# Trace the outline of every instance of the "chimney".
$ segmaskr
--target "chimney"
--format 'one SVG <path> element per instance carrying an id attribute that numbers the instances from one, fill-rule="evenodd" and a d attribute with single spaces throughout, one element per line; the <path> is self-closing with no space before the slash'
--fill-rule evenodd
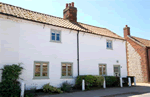
<path id="1" fill-rule="evenodd" d="M 127 24 L 124 28 L 124 37 L 126 40 L 128 34 L 130 37 L 130 27 L 127 26 Z"/>
<path id="2" fill-rule="evenodd" d="M 67 4 L 66 3 L 66 7 L 63 11 L 63 18 L 66 19 L 67 19 L 72 22 L 77 22 L 77 9 L 78 8 L 74 7 L 74 2 L 71 3 Z"/>

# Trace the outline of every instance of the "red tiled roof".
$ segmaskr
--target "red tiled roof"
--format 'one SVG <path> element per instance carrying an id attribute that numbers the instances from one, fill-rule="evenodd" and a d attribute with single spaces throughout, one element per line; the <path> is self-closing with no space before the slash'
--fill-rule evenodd
<path id="1" fill-rule="evenodd" d="M 72 22 L 68 21 L 70 20 L 65 20 L 65 19 L 49 15 L 37 12 L 36 12 L 29 10 L 19 7 L 4 3 L 0 2 L 0 14 L 10 15 L 16 17 L 24 19 L 33 21 L 47 24 L 56 26 L 65 28 L 69 29 L 82 31 L 84 32 L 91 33 L 104 36 L 109 37 L 115 38 L 119 39 L 124 40 L 124 38 L 105 28 L 98 27 L 89 25 L 83 23 L 77 22 L 78 23 Z"/>
<path id="2" fill-rule="evenodd" d="M 150 40 L 140 38 L 133 36 L 131 36 L 132 38 L 139 42 L 148 47 L 150 47 Z"/>

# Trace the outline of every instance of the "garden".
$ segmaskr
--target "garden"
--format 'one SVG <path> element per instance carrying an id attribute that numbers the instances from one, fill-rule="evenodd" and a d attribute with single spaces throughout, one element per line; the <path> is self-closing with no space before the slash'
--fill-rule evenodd
<path id="1" fill-rule="evenodd" d="M 42 89 L 40 89 L 36 90 L 36 88 L 29 90 L 25 90 L 24 97 L 36 97 L 38 95 L 46 95 L 55 94 L 73 92 L 82 91 L 82 81 L 84 78 L 85 82 L 85 91 L 93 90 L 98 89 L 103 89 L 103 83 L 105 78 L 106 86 L 107 87 L 120 87 L 120 77 L 112 76 L 108 76 L 90 75 L 81 75 L 76 78 L 75 85 L 72 84 L 68 82 L 67 81 L 62 83 L 60 88 L 57 88 L 53 86 L 48 83 L 45 84 Z M 2 82 L 0 84 L 0 97 L 20 97 L 21 89 L 21 85 L 19 81 L 16 81 L 19 79 L 19 75 L 22 73 L 20 72 L 24 69 L 19 65 L 15 64 L 11 65 L 5 65 L 4 68 L 0 69 L 2 70 Z M 132 76 L 128 76 L 124 78 L 123 79 L 123 87 L 128 86 L 128 77 L 132 78 L 131 79 L 131 83 L 135 82 L 134 81 L 134 77 Z"/>

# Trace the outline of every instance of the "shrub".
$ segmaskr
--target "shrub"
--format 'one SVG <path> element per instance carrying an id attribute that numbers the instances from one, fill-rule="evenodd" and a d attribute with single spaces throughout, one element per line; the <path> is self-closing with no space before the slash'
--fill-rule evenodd
<path id="1" fill-rule="evenodd" d="M 104 81 L 104 77 L 102 76 L 95 76 L 96 78 L 95 86 L 101 87 L 102 86 Z"/>
<path id="2" fill-rule="evenodd" d="M 61 86 L 61 90 L 66 92 L 70 92 L 72 89 L 72 84 L 71 84 L 66 81 L 67 82 L 63 82 Z"/>
<path id="3" fill-rule="evenodd" d="M 46 84 L 43 86 L 43 91 L 49 93 L 62 93 L 64 92 L 60 90 L 62 89 L 59 89 L 50 85 L 50 83 Z"/>
<path id="4" fill-rule="evenodd" d="M 105 76 L 106 86 L 109 86 L 107 87 L 112 86 L 118 86 L 120 82 L 120 81 L 119 77 L 113 76 Z"/>
<path id="5" fill-rule="evenodd" d="M 0 69 L 2 70 L 2 82 L 0 84 L 0 92 L 3 97 L 18 97 L 20 94 L 21 89 L 20 88 L 20 84 L 17 80 L 19 79 L 19 75 L 20 75 L 23 68 L 19 65 L 14 64 L 12 65 L 5 65 L 4 68 Z"/>
<path id="6" fill-rule="evenodd" d="M 85 81 L 85 87 L 86 89 L 90 89 L 90 87 L 94 86 L 96 79 L 96 77 L 91 75 L 81 75 L 83 76 L 78 76 L 76 80 L 76 87 L 81 89 L 82 85 L 82 79 L 86 80 Z"/>
<path id="7" fill-rule="evenodd" d="M 98 76 L 97 74 L 97 76 L 87 75 L 81 75 L 83 76 L 78 76 L 76 80 L 76 84 L 75 85 L 76 87 L 81 89 L 82 87 L 82 79 L 86 80 L 85 81 L 85 87 L 86 89 L 90 89 L 90 87 L 97 86 L 95 87 L 99 86 L 98 87 L 102 86 L 104 79 L 102 76 Z"/>

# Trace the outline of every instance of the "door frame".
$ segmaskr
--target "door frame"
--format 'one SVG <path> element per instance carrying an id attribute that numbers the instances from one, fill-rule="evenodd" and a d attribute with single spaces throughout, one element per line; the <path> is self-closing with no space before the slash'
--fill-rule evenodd
<path id="1" fill-rule="evenodd" d="M 115 77 L 114 72 L 114 68 L 115 66 L 119 66 L 120 68 L 119 72 L 120 74 L 119 78 L 120 76 L 121 78 L 121 65 L 113 65 L 113 74 Z"/>

